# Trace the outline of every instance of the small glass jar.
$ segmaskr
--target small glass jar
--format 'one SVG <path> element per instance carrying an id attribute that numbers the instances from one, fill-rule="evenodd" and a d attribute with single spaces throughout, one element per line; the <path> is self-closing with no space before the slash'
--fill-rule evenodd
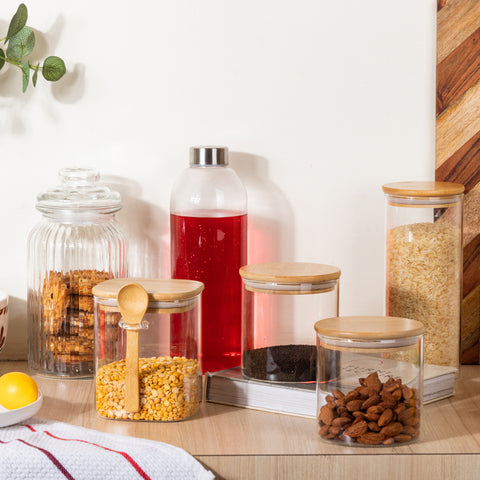
<path id="1" fill-rule="evenodd" d="M 115 220 L 115 213 L 122 207 L 120 194 L 99 183 L 99 175 L 96 170 L 81 168 L 66 168 L 59 171 L 61 185 L 38 195 L 36 208 L 44 215 L 41 222 L 34 227 L 28 238 L 28 296 L 27 305 L 28 327 L 28 367 L 40 373 L 69 377 L 92 377 L 94 369 L 94 317 L 92 287 L 106 279 L 126 276 L 126 239 Z"/>
<path id="2" fill-rule="evenodd" d="M 392 317 L 335 317 L 318 321 L 315 325 L 318 352 L 317 375 L 317 415 L 320 428 L 319 433 L 322 439 L 333 443 L 357 446 L 389 446 L 414 442 L 419 438 L 423 390 L 423 323 L 414 320 Z"/>
<path id="3" fill-rule="evenodd" d="M 244 284 L 243 310 L 242 371 L 244 376 L 260 380 L 276 382 L 314 382 L 316 378 L 316 356 L 315 337 L 312 331 L 313 323 L 322 318 L 338 315 L 340 269 L 333 266 L 311 263 L 280 263 L 247 264 L 239 270 Z"/>
<path id="4" fill-rule="evenodd" d="M 200 297 L 204 286 L 201 282 L 190 280 L 133 279 L 110 279 L 93 288 L 95 304 L 95 361 L 96 411 L 100 416 L 112 419 L 151 421 L 176 421 L 186 419 L 195 413 L 199 408 L 202 376 L 199 353 L 200 325 Z M 138 385 L 138 408 L 128 409 L 126 403 L 127 392 L 126 369 L 128 330 L 132 328 L 124 323 L 116 297 L 121 288 L 133 282 L 144 288 L 148 295 L 148 307 L 138 330 Z"/>
<path id="5" fill-rule="evenodd" d="M 462 238 L 464 185 L 446 182 L 399 182 L 384 185 L 383 190 L 386 195 L 386 315 L 409 318 L 421 321 L 425 326 L 425 363 L 459 367 L 460 331 L 462 300 L 462 277 L 463 271 Z"/>

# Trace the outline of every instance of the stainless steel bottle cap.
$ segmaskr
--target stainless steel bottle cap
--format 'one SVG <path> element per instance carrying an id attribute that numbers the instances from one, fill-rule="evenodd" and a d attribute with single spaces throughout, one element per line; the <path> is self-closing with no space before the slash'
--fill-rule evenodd
<path id="1" fill-rule="evenodd" d="M 228 165 L 228 148 L 221 146 L 198 146 L 190 148 L 190 165 L 208 165 L 206 166 L 215 165 Z"/>

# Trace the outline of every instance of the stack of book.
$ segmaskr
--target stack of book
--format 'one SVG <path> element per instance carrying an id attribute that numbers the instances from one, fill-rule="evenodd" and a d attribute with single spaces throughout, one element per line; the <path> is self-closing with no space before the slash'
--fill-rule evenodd
<path id="1" fill-rule="evenodd" d="M 282 383 L 261 381 L 243 377 L 241 369 L 238 367 L 213 373 L 206 373 L 205 400 L 209 402 L 218 403 L 279 413 L 309 417 L 316 417 L 316 383 Z M 457 368 L 425 364 L 424 369 L 423 404 L 425 404 L 454 395 L 454 385 Z M 366 369 L 363 376 L 369 375 L 370 371 Z"/>

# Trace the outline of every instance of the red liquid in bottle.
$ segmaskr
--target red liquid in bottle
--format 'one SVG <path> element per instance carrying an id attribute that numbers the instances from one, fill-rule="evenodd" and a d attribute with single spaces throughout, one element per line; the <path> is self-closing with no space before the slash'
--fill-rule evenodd
<path id="1" fill-rule="evenodd" d="M 214 371 L 239 366 L 241 362 L 241 322 L 242 282 L 238 269 L 247 263 L 247 214 L 217 217 L 197 216 L 187 216 L 171 214 L 171 256 L 172 278 L 197 280 L 206 284 L 202 296 L 202 313 L 201 354 L 203 371 Z"/>

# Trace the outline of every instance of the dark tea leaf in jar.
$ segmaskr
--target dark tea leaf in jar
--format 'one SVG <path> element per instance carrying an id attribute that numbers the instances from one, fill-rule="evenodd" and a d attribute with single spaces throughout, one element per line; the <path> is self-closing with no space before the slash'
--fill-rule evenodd
<path id="1" fill-rule="evenodd" d="M 279 345 L 249 350 L 244 353 L 243 361 L 244 373 L 249 377 L 262 380 L 285 382 L 308 382 L 316 380 L 316 347 L 313 345 Z"/>

